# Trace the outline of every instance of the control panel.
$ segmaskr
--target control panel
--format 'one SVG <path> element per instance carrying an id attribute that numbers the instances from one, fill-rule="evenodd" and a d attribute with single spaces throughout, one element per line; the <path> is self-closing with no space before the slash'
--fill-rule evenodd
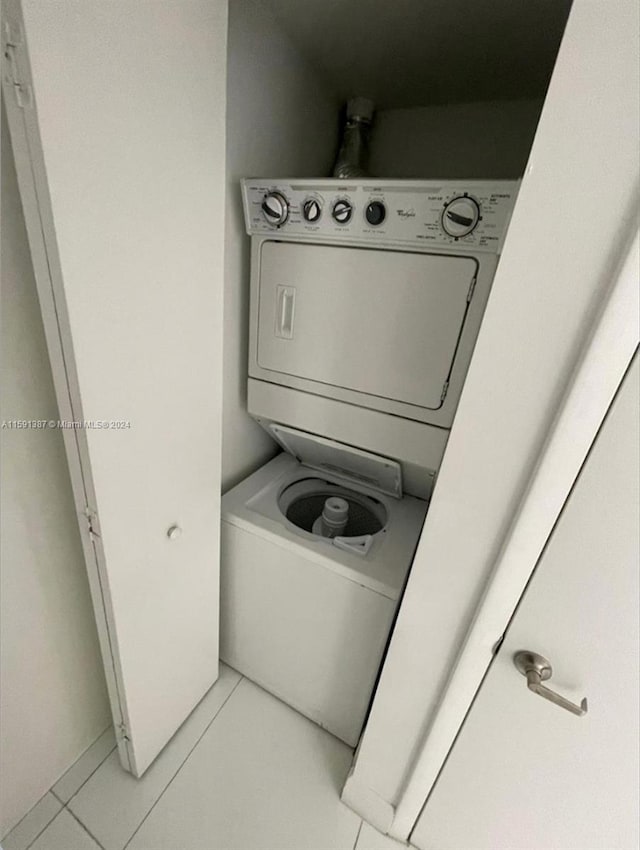
<path id="1" fill-rule="evenodd" d="M 439 248 L 455 246 L 457 251 L 500 253 L 518 191 L 519 181 L 400 181 L 367 179 L 354 180 L 284 180 L 250 179 L 242 181 L 243 200 L 247 233 L 261 235 L 270 234 L 313 241 L 343 241 Z"/>

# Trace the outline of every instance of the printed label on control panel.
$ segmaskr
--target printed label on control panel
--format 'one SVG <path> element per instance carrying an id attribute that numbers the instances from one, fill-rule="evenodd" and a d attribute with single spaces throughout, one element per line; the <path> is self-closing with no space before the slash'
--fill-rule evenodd
<path id="1" fill-rule="evenodd" d="M 371 184 L 364 181 L 345 185 L 332 179 L 311 184 L 301 181 L 243 181 L 243 198 L 248 232 L 256 234 L 281 233 L 293 238 L 316 240 L 347 240 L 354 243 L 409 246 L 437 248 L 455 247 L 457 251 L 484 251 L 495 253 L 500 251 L 520 184 L 516 181 L 478 182 L 451 181 L 437 185 L 416 181 L 390 181 Z"/>

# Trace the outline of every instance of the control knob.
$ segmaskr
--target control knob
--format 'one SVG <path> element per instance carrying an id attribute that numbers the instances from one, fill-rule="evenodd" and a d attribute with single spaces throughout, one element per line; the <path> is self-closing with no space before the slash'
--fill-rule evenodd
<path id="1" fill-rule="evenodd" d="M 372 201 L 367 205 L 365 212 L 365 216 L 368 223 L 373 226 L 378 226 L 384 222 L 386 215 L 386 209 L 384 204 L 380 201 Z"/>
<path id="2" fill-rule="evenodd" d="M 344 224 L 348 223 L 352 216 L 353 210 L 352 204 L 347 199 L 340 199 L 333 205 L 332 213 L 334 220 L 340 224 Z"/>
<path id="3" fill-rule="evenodd" d="M 305 200 L 303 207 L 303 216 L 306 221 L 313 223 L 319 221 L 321 214 L 321 207 L 318 201 L 312 198 Z"/>
<path id="4" fill-rule="evenodd" d="M 275 227 L 279 227 L 287 221 L 289 210 L 288 203 L 286 199 L 281 193 L 273 191 L 266 194 L 263 199 L 261 208 L 265 220 L 271 225 Z"/>
<path id="5" fill-rule="evenodd" d="M 477 202 L 473 199 L 467 196 L 458 196 L 445 204 L 442 216 L 442 227 L 445 233 L 450 236 L 456 238 L 462 238 L 472 233 L 480 220 L 480 208 Z"/>

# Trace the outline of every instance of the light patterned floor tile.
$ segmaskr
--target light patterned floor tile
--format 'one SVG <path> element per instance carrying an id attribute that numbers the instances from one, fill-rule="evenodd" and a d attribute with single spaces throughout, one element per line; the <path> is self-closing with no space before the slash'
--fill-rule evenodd
<path id="1" fill-rule="evenodd" d="M 56 816 L 62 807 L 61 803 L 49 792 L 42 798 L 13 829 L 9 834 L 2 839 L 2 847 L 6 850 L 26 850 Z"/>
<path id="2" fill-rule="evenodd" d="M 352 751 L 344 744 L 245 678 L 128 846 L 128 850 L 293 850 L 353 850 L 361 819 L 340 802 L 339 795 L 352 759 Z"/>
<path id="3" fill-rule="evenodd" d="M 68 806 L 106 850 L 121 850 L 147 814 L 240 680 L 240 675 L 221 663 L 219 679 L 140 780 L 121 770 L 117 750 L 112 753 L 70 801 Z"/>
<path id="4" fill-rule="evenodd" d="M 113 730 L 110 726 L 82 755 L 51 789 L 55 795 L 64 803 L 68 802 L 106 758 L 116 748 L 116 742 Z"/>
<path id="5" fill-rule="evenodd" d="M 30 850 L 100 850 L 99 846 L 67 810 L 62 810 L 31 847 Z"/>

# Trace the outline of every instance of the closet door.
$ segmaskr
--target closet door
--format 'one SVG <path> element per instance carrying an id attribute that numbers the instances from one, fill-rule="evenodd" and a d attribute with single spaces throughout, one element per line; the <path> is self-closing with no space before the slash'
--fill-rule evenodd
<path id="1" fill-rule="evenodd" d="M 224 210 L 226 0 L 22 0 L 3 3 L 3 89 L 59 407 L 67 452 L 122 765 L 136 775 L 141 775 L 217 678 L 221 397 L 221 355 Z"/>
<path id="2" fill-rule="evenodd" d="M 637 815 L 639 742 L 638 738 L 639 500 L 638 478 L 640 430 L 638 387 L 640 372 L 637 355 L 613 403 L 496 656 L 410 839 L 416 847 L 431 850 L 485 850 L 635 850 L 640 840 Z M 544 696 L 528 689 L 527 681 L 514 664 L 514 657 L 523 649 L 547 658 L 554 672 L 542 685 L 552 691 Z"/>

